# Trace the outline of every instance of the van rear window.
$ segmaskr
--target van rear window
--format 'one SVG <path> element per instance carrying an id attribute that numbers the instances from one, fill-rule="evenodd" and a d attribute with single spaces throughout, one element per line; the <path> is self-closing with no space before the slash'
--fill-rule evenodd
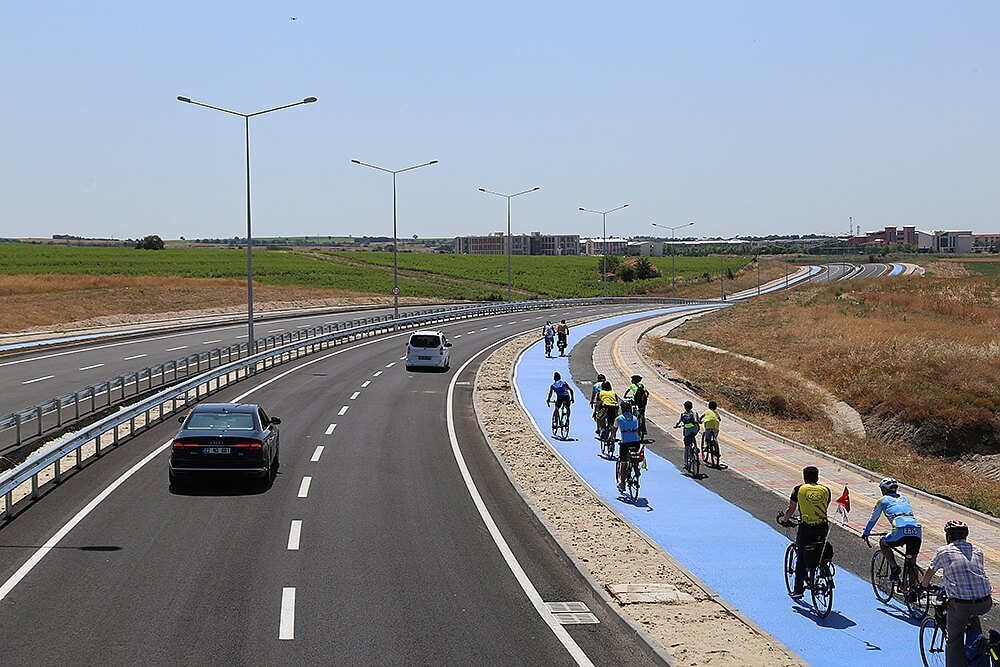
<path id="1" fill-rule="evenodd" d="M 411 347 L 422 348 L 432 348 L 441 346 L 441 341 L 439 337 L 434 335 L 415 335 L 411 337 L 410 342 Z"/>

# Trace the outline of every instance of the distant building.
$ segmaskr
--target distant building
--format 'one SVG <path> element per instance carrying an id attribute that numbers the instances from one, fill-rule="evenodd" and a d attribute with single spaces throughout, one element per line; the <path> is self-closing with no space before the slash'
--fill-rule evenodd
<path id="1" fill-rule="evenodd" d="M 900 228 L 893 226 L 886 226 L 882 231 L 872 232 L 866 232 L 864 236 L 855 236 L 847 239 L 848 245 L 853 246 L 872 246 L 901 244 L 915 246 L 919 245 L 919 235 L 927 233 L 920 232 L 911 224 Z"/>
<path id="2" fill-rule="evenodd" d="M 663 256 L 665 244 L 659 241 L 650 241 L 637 241 L 628 243 L 628 254 L 633 255 L 637 255 L 642 257 Z"/>
<path id="3" fill-rule="evenodd" d="M 1000 233 L 986 233 L 984 234 L 974 234 L 974 248 L 983 249 L 994 252 L 1000 252 Z"/>
<path id="4" fill-rule="evenodd" d="M 627 250 L 629 242 L 626 238 L 612 237 L 604 238 L 600 237 L 598 238 L 583 238 L 579 239 L 579 254 L 593 255 L 624 256 Z"/>
<path id="5" fill-rule="evenodd" d="M 534 232 L 530 234 L 511 235 L 511 255 L 579 255 L 579 235 L 549 235 Z M 467 236 L 455 238 L 455 254 L 507 254 L 506 235 L 503 231 L 484 236 Z"/>
<path id="6" fill-rule="evenodd" d="M 971 231 L 936 231 L 934 233 L 934 251 L 944 253 L 971 253 L 974 239 Z"/>

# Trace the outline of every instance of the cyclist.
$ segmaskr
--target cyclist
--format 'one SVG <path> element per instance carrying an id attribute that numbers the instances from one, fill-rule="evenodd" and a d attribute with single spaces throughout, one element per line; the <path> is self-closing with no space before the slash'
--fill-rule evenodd
<path id="1" fill-rule="evenodd" d="M 616 437 L 617 426 L 616 419 L 618 415 L 619 402 L 619 398 L 612 388 L 611 383 L 606 380 L 601 385 L 601 390 L 598 395 L 598 401 L 599 427 L 607 426 L 610 430 L 610 436 L 613 441 Z"/>
<path id="2" fill-rule="evenodd" d="M 703 454 L 708 451 L 705 442 L 713 439 L 717 447 L 721 418 L 718 413 L 718 404 L 714 401 L 709 401 L 708 410 L 702 415 L 703 423 L 705 430 L 703 437 Z"/>
<path id="3" fill-rule="evenodd" d="M 593 385 L 590 400 L 590 404 L 593 411 L 593 416 L 596 426 L 595 434 L 600 434 L 600 420 L 598 414 L 598 410 L 600 406 L 600 402 L 598 400 L 598 395 L 602 389 L 602 385 L 606 380 L 605 374 L 598 374 L 597 379 Z"/>
<path id="4" fill-rule="evenodd" d="M 892 548 L 894 546 L 905 547 L 906 556 L 918 556 L 922 539 L 921 524 L 914 518 L 911 506 L 906 497 L 898 493 L 898 481 L 891 478 L 883 478 L 878 486 L 882 496 L 875 504 L 871 517 L 862 534 L 862 539 L 868 538 L 880 515 L 884 513 L 892 528 L 891 533 L 881 538 L 879 544 L 882 554 L 891 564 L 890 581 L 899 581 L 901 569 L 895 559 Z"/>
<path id="5" fill-rule="evenodd" d="M 553 344 L 555 333 L 554 327 L 552 326 L 551 321 L 547 321 L 543 329 L 543 335 L 545 343 L 546 357 L 551 357 L 551 352 Z"/>
<path id="6" fill-rule="evenodd" d="M 625 489 L 625 479 L 630 462 L 631 454 L 637 454 L 640 450 L 639 421 L 634 412 L 634 405 L 632 401 L 625 399 L 621 404 L 621 414 L 616 421 L 621 433 L 621 441 L 617 466 L 618 490 L 623 493 Z"/>
<path id="7" fill-rule="evenodd" d="M 797 509 L 800 515 L 800 522 L 796 535 L 797 556 L 793 590 L 790 596 L 794 599 L 801 599 L 804 593 L 807 562 L 807 547 L 812 544 L 821 542 L 825 544 L 829 531 L 827 514 L 832 495 L 830 490 L 827 486 L 819 484 L 819 472 L 816 466 L 808 466 L 803 469 L 803 484 L 796 486 L 792 491 L 787 509 L 781 519 L 782 526 L 788 523 Z"/>
<path id="8" fill-rule="evenodd" d="M 685 401 L 684 406 L 684 412 L 682 412 L 678 421 L 675 425 L 675 428 L 683 427 L 684 444 L 686 449 L 688 447 L 696 448 L 696 437 L 699 430 L 702 417 L 693 410 L 693 405 L 691 401 Z"/>
<path id="9" fill-rule="evenodd" d="M 567 412 L 567 419 L 569 418 L 571 405 L 575 400 L 573 389 L 568 383 L 561 379 L 561 375 L 558 371 L 553 373 L 553 382 L 549 389 L 546 404 L 550 406 L 554 394 L 556 399 L 553 415 L 553 419 L 557 420 L 560 407 L 565 404 Z"/>
<path id="10" fill-rule="evenodd" d="M 978 616 L 987 613 L 992 607 L 992 585 L 985 571 L 983 551 L 967 541 L 969 528 L 963 521 L 951 520 L 945 524 L 944 529 L 947 544 L 937 550 L 923 576 L 922 585 L 928 587 L 935 572 L 942 569 L 945 591 L 948 596 L 946 662 L 947 667 L 963 666 L 967 664 L 965 649 L 965 630 L 972 619 L 973 630 L 981 634 L 982 630 Z"/>
<path id="11" fill-rule="evenodd" d="M 560 356 L 564 356 L 564 352 L 567 345 L 567 340 L 569 333 L 569 327 L 565 319 L 562 319 L 559 324 L 556 325 L 557 345 L 560 351 Z"/>
<path id="12" fill-rule="evenodd" d="M 627 400 L 631 399 L 634 402 L 636 415 L 639 423 L 639 434 L 640 440 L 645 439 L 646 434 L 645 411 L 649 395 L 648 391 L 642 382 L 642 377 L 639 375 L 632 375 L 631 378 L 632 383 L 626 391 L 623 398 Z"/>

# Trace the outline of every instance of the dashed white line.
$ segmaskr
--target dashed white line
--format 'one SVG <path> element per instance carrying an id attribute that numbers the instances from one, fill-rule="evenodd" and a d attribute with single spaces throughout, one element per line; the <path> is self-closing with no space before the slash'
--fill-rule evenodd
<path id="1" fill-rule="evenodd" d="M 78 370 L 81 371 L 91 370 L 92 369 L 104 366 L 103 362 L 98 364 L 96 364 L 79 368 Z"/>
<path id="2" fill-rule="evenodd" d="M 485 328 L 480 329 L 480 331 L 488 331 L 488 327 L 483 327 Z"/>
<path id="3" fill-rule="evenodd" d="M 126 358 L 122 359 L 127 361 L 137 359 L 148 356 L 147 354 L 137 354 L 139 355 L 128 356 L 130 357 L 124 357 Z"/>
<path id="4" fill-rule="evenodd" d="M 360 395 L 360 391 L 356 391 L 351 395 L 349 400 L 354 400 Z"/>
<path id="5" fill-rule="evenodd" d="M 298 325 L 297 328 L 301 329 L 305 328 L 309 328 L 313 325 Z"/>
<path id="6" fill-rule="evenodd" d="M 350 406 L 343 406 L 338 413 L 338 416 L 343 416 L 348 411 L 349 407 Z"/>
<path id="7" fill-rule="evenodd" d="M 331 423 L 328 427 L 325 432 L 325 435 L 331 435 L 334 431 L 337 425 L 336 423 Z"/>
<path id="8" fill-rule="evenodd" d="M 291 523 L 287 548 L 289 550 L 299 550 L 299 546 L 301 537 L 302 520 L 293 520 Z"/>
<path id="9" fill-rule="evenodd" d="M 220 339 L 212 339 L 214 340 L 203 341 L 202 344 L 205 345 L 213 344 L 218 343 L 223 341 Z"/>
<path id="10" fill-rule="evenodd" d="M 462 334 L 457 334 L 453 337 L 457 339 L 458 338 L 462 337 Z"/>
<path id="11" fill-rule="evenodd" d="M 506 323 L 509 325 L 514 325 L 517 323 L 514 321 Z"/>
<path id="12" fill-rule="evenodd" d="M 371 381 L 369 380 L 367 380 L 362 383 L 361 387 L 364 388 L 368 387 L 371 383 Z"/>
<path id="13" fill-rule="evenodd" d="M 321 446 L 317 446 L 309 462 L 318 462 L 324 450 L 324 446 L 320 445 Z"/>
<path id="14" fill-rule="evenodd" d="M 379 377 L 382 373 L 384 371 L 379 370 L 373 374 L 373 377 Z"/>
<path id="15" fill-rule="evenodd" d="M 53 378 L 55 375 L 48 375 L 21 382 L 25 385 Z"/>
<path id="16" fill-rule="evenodd" d="M 268 333 L 270 333 L 281 332 L 285 330 L 284 328 L 276 328 L 278 329 L 273 329 L 268 331 Z"/>
<path id="17" fill-rule="evenodd" d="M 476 332 L 474 331 L 471 331 L 467 332 L 467 335 L 472 335 Z"/>
<path id="18" fill-rule="evenodd" d="M 306 498 L 308 495 L 312 477 L 308 476 L 304 476 L 301 482 L 298 492 L 297 497 L 302 498 Z"/>
<path id="19" fill-rule="evenodd" d="M 387 363 L 386 368 L 390 368 L 395 365 L 396 362 L 392 362 L 388 364 Z"/>
<path id="20" fill-rule="evenodd" d="M 279 640 L 290 640 L 294 639 L 294 628 L 295 606 L 296 589 L 293 587 L 284 587 L 282 591 L 279 630 Z"/>
<path id="21" fill-rule="evenodd" d="M 522 322 L 526 322 L 530 321 L 530 318 L 526 318 L 521 320 Z"/>
<path id="22" fill-rule="evenodd" d="M 403 356 L 398 359 L 400 360 L 405 360 L 406 358 L 407 357 Z"/>
<path id="23" fill-rule="evenodd" d="M 185 349 L 189 346 L 185 345 L 181 345 L 183 346 L 179 346 L 168 348 L 164 351 L 169 352 L 176 351 L 178 350 Z"/>
<path id="24" fill-rule="evenodd" d="M 248 335 L 246 334 L 242 334 L 244 335 L 238 335 L 237 338 L 248 338 Z"/>
<path id="25" fill-rule="evenodd" d="M 500 328 L 504 325 L 500 324 L 496 324 L 498 325 L 494 325 L 494 328 Z"/>

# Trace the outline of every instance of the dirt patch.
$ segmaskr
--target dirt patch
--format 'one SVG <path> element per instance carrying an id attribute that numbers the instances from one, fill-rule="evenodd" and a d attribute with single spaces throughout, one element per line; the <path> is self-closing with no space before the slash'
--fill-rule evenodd
<path id="1" fill-rule="evenodd" d="M 638 583 L 668 584 L 693 597 L 694 601 L 680 604 L 631 604 L 623 609 L 673 655 L 677 665 L 767 667 L 801 665 L 800 660 L 788 655 L 774 639 L 747 625 L 712 598 L 667 555 L 650 544 L 595 497 L 554 455 L 520 410 L 510 410 L 518 402 L 511 386 L 513 365 L 521 349 L 538 338 L 531 333 L 514 340 L 498 350 L 483 365 L 476 379 L 475 404 L 484 430 L 521 489 L 579 561 L 585 565 L 600 585 Z"/>

